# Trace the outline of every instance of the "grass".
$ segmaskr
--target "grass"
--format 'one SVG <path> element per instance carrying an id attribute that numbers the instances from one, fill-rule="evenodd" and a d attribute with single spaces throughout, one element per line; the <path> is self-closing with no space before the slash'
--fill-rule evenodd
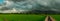
<path id="1" fill-rule="evenodd" d="M 18 15 L 14 14 L 16 15 L 0 15 L 0 21 L 4 21 L 4 19 L 8 21 L 44 21 L 45 20 L 45 16 L 41 15 Z"/>
<path id="2" fill-rule="evenodd" d="M 15 14 L 0 14 L 0 21 L 4 21 L 5 18 L 7 21 L 44 21 L 46 17 L 46 16 L 41 15 L 37 15 L 31 14 L 32 15 L 20 14 L 21 15 Z M 50 15 L 48 16 L 52 16 L 56 21 L 60 21 L 60 15 Z"/>
<path id="3" fill-rule="evenodd" d="M 60 15 L 52 15 L 52 16 L 56 21 L 60 21 Z"/>

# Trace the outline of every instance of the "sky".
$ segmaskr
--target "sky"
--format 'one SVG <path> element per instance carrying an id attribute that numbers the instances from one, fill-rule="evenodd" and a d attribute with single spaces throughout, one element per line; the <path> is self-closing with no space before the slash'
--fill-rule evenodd
<path id="1" fill-rule="evenodd" d="M 0 0 L 0 3 L 3 3 L 4 0 Z"/>
<path id="2" fill-rule="evenodd" d="M 22 12 L 29 11 L 31 10 L 32 11 L 32 10 L 44 10 L 44 11 L 47 11 L 47 10 L 52 10 L 52 11 L 60 11 L 60 6 L 59 7 L 57 5 L 55 5 L 55 1 L 54 2 L 52 2 L 53 0 L 25 0 L 25 1 L 22 1 L 20 0 L 20 1 L 19 0 L 9 0 L 4 3 L 4 5 L 2 4 L 2 6 L 0 6 L 1 8 L 0 8 L 0 13 L 10 13 L 10 12 L 19 12 L 20 13 L 22 11 Z M 0 3 L 3 3 L 4 2 L 4 0 L 0 0 Z M 60 5 L 60 2 L 58 2 L 56 1 L 58 5 Z M 8 10 L 5 9 L 8 8 Z M 18 2 L 19 1 L 19 2 Z M 52 3 L 51 2 L 52 2 Z"/>

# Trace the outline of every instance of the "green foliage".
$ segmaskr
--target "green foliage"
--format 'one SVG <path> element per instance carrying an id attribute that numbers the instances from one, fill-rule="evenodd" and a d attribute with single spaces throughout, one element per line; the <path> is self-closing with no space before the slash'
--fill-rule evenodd
<path id="1" fill-rule="evenodd" d="M 44 21 L 45 20 L 45 16 L 39 15 L 0 15 L 2 19 L 6 19 L 8 21 Z"/>
<path id="2" fill-rule="evenodd" d="M 56 21 L 60 21 L 60 15 L 52 15 L 52 16 Z"/>

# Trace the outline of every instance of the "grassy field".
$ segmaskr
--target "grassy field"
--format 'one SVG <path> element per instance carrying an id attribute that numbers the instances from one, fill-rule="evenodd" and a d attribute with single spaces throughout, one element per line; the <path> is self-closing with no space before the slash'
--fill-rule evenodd
<path id="1" fill-rule="evenodd" d="M 52 16 L 56 21 L 60 21 L 60 15 L 52 15 Z"/>
<path id="2" fill-rule="evenodd" d="M 0 14 L 0 21 L 6 21 L 4 20 L 9 21 L 44 21 L 46 17 L 47 16 L 41 15 L 32 15 L 20 14 L 21 15 L 15 14 Z M 56 21 L 60 21 L 60 15 L 50 15 L 48 16 L 52 16 Z"/>
<path id="3" fill-rule="evenodd" d="M 0 15 L 0 21 L 5 21 L 3 20 L 10 21 L 44 21 L 46 16 L 40 15 L 18 15 L 14 14 L 16 15 Z"/>

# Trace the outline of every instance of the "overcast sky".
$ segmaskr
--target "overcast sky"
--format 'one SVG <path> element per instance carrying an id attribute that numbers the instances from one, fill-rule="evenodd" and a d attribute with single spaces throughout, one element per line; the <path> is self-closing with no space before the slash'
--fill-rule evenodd
<path id="1" fill-rule="evenodd" d="M 56 11 L 60 11 L 60 5 L 59 7 L 60 3 L 58 1 L 54 0 L 7 0 L 4 2 L 2 1 L 4 0 L 0 0 L 0 2 L 4 3 L 3 5 L 2 3 L 2 7 L 0 4 L 0 13 L 6 13 L 10 12 L 8 13 L 15 12 L 20 12 L 18 13 L 22 12 L 34 10 L 45 10 L 45 11 L 49 10 Z M 57 7 L 57 5 L 58 5 L 58 6 Z M 59 0 L 59 1 L 60 1 L 60 0 Z"/>

